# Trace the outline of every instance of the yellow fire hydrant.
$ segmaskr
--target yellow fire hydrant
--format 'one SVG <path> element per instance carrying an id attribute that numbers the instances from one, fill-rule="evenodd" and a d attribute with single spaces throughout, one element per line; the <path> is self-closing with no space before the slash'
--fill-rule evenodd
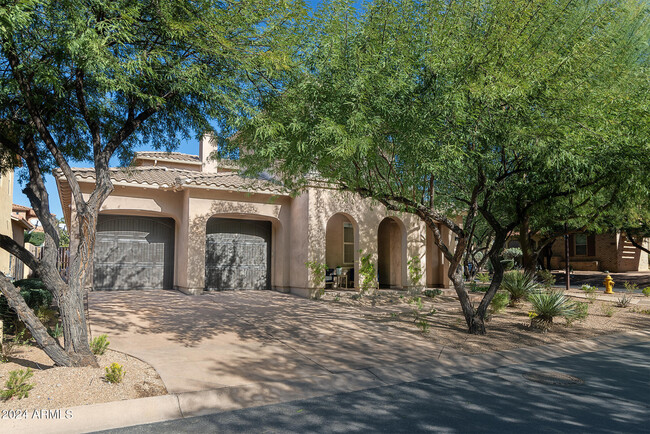
<path id="1" fill-rule="evenodd" d="M 607 294 L 612 294 L 613 292 L 614 281 L 611 276 L 612 275 L 608 274 L 605 279 L 603 283 L 604 283 L 605 287 L 606 288 L 604 292 Z"/>

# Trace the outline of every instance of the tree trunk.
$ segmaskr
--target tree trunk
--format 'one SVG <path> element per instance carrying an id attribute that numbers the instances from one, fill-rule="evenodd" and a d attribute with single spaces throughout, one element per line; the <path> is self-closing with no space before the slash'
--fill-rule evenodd
<path id="1" fill-rule="evenodd" d="M 60 314 L 63 324 L 65 352 L 76 354 L 80 364 L 97 366 L 96 358 L 91 352 L 89 344 L 88 327 L 84 306 L 84 288 L 87 276 L 86 272 L 91 266 L 95 242 L 97 213 L 89 210 L 84 213 L 77 214 L 79 225 L 79 242 L 75 257 L 71 262 L 69 268 L 68 283 L 62 292 L 59 303 Z"/>
<path id="2" fill-rule="evenodd" d="M 70 266 L 69 283 L 67 284 L 62 280 L 57 267 L 57 244 L 51 235 L 46 230 L 42 258 L 39 262 L 37 271 L 47 289 L 52 293 L 57 304 L 62 322 L 64 335 L 64 349 L 59 345 L 57 341 L 50 337 L 46 329 L 30 308 L 26 304 L 19 291 L 8 280 L 2 284 L 2 291 L 9 301 L 10 306 L 16 311 L 21 321 L 23 321 L 36 341 L 50 358 L 59 366 L 98 366 L 95 356 L 91 352 L 88 339 L 87 326 L 83 302 L 85 274 L 84 270 L 88 268 L 91 249 L 85 249 L 84 255 L 78 250 Z"/>
<path id="3" fill-rule="evenodd" d="M 8 304 L 17 314 L 35 339 L 50 358 L 59 366 L 76 366 L 78 361 L 73 355 L 69 354 L 60 346 L 56 340 L 49 335 L 45 327 L 26 303 L 19 291 L 6 276 L 1 275 L 0 282 L 0 289 L 3 295 L 7 298 Z"/>
<path id="4" fill-rule="evenodd" d="M 532 251 L 529 235 L 529 217 L 527 214 L 523 219 L 520 226 L 519 235 L 519 239 L 521 247 L 522 253 L 522 265 L 524 270 L 527 274 L 534 275 L 536 268 L 536 257 Z"/>
<path id="5" fill-rule="evenodd" d="M 486 331 L 484 318 L 481 317 L 477 314 L 476 314 L 470 318 L 468 322 L 469 327 L 468 332 L 469 334 L 480 335 L 486 335 Z"/>

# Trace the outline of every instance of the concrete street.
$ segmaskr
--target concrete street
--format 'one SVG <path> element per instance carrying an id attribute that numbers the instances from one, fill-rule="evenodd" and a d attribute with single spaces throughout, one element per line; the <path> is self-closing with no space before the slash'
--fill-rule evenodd
<path id="1" fill-rule="evenodd" d="M 108 431 L 112 433 L 204 433 L 213 432 L 236 433 L 291 432 L 303 433 L 366 432 L 412 433 L 419 432 L 569 432 L 592 433 L 602 432 L 647 433 L 650 428 L 650 342 L 636 344 L 528 363 L 510 365 L 488 370 L 402 383 L 353 392 L 220 413 Z M 584 383 L 575 385 L 545 385 L 527 380 L 522 374 L 537 370 L 557 372 L 578 377 Z"/>

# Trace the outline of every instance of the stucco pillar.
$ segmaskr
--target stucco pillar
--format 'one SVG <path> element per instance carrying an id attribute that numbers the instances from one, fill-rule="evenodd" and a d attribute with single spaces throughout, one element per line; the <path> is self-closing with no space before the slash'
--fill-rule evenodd
<path id="1" fill-rule="evenodd" d="M 178 224 L 178 228 L 176 240 L 176 288 L 180 291 L 187 294 L 198 294 L 202 293 L 204 288 L 205 262 L 205 234 L 206 228 L 204 218 L 195 218 L 191 212 L 191 199 L 189 190 L 183 191 L 182 208 L 182 219 Z"/>
<path id="2" fill-rule="evenodd" d="M 321 241 L 318 235 L 318 231 L 314 232 L 312 227 L 316 225 L 318 218 L 317 214 L 311 212 L 310 207 L 310 191 L 304 193 L 293 199 L 291 207 L 291 217 L 289 241 L 290 246 L 289 253 L 289 283 L 291 292 L 304 297 L 308 297 L 311 291 L 309 287 L 312 287 L 308 270 L 304 263 L 310 260 L 324 261 L 324 244 L 325 246 L 324 233 Z M 322 255 L 316 256 L 316 252 L 322 252 Z"/>
<path id="3" fill-rule="evenodd" d="M 441 264 L 440 269 L 440 280 L 444 288 L 449 288 L 451 284 L 448 274 L 450 265 L 448 260 L 445 257 L 440 249 L 438 249 L 440 259 L 439 263 Z M 449 248 L 449 250 L 453 252 L 455 248 L 455 237 L 453 232 L 442 224 L 440 229 L 442 240 Z"/>

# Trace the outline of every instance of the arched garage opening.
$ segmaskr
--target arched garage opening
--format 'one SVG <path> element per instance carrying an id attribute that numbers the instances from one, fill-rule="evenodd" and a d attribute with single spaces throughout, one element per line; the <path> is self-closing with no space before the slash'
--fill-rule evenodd
<path id="1" fill-rule="evenodd" d="M 272 223 L 268 221 L 213 217 L 208 220 L 206 230 L 205 279 L 205 290 L 259 290 L 271 288 L 271 255 Z"/>
<path id="2" fill-rule="evenodd" d="M 171 218 L 121 215 L 98 215 L 97 231 L 93 265 L 93 289 L 98 290 L 157 289 L 173 289 L 175 221 Z"/>
<path id="3" fill-rule="evenodd" d="M 341 267 L 347 275 L 347 287 L 356 287 L 355 283 L 357 279 L 358 249 L 358 226 L 352 217 L 342 213 L 336 213 L 328 221 L 326 227 L 326 253 L 325 258 L 326 264 L 330 272 L 336 268 Z"/>
<path id="4" fill-rule="evenodd" d="M 397 219 L 393 217 L 386 217 L 380 224 L 378 230 L 378 280 L 380 288 L 402 288 L 404 284 L 403 280 L 406 263 L 405 258 L 405 230 L 402 223 Z"/>

